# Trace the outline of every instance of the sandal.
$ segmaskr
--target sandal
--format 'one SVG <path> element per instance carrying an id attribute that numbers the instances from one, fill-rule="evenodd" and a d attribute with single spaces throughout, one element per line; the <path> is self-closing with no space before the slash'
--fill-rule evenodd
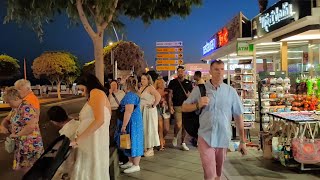
<path id="1" fill-rule="evenodd" d="M 161 147 L 160 147 L 159 151 L 164 151 L 165 149 L 165 147 L 163 146 Z"/>
<path id="2" fill-rule="evenodd" d="M 146 157 L 154 156 L 154 150 L 153 149 L 149 150 L 151 149 L 147 150 L 144 154 L 145 158 Z"/>

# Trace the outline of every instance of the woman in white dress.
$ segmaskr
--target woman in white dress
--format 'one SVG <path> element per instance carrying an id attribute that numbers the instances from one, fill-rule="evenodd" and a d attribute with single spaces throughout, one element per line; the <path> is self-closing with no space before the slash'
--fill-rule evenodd
<path id="1" fill-rule="evenodd" d="M 161 96 L 157 90 L 152 86 L 153 83 L 150 75 L 149 75 L 145 73 L 141 75 L 141 85 L 142 85 L 139 90 L 139 92 L 141 95 L 141 109 L 143 118 L 144 130 L 144 147 L 145 151 L 144 156 L 146 157 L 155 155 L 154 154 L 153 147 L 158 146 L 160 146 L 160 142 L 158 132 L 158 117 L 157 106 L 161 98 Z"/>
<path id="2" fill-rule="evenodd" d="M 109 127 L 111 115 L 111 106 L 103 86 L 95 76 L 91 74 L 87 74 L 80 77 L 77 82 L 78 86 L 78 89 L 85 93 L 87 97 L 87 101 L 86 103 L 80 112 L 79 116 L 80 124 L 76 134 L 76 139 L 69 144 L 75 148 L 76 148 L 76 158 L 74 167 L 71 175 L 71 179 L 76 180 L 87 180 L 91 179 L 98 180 L 109 180 Z"/>

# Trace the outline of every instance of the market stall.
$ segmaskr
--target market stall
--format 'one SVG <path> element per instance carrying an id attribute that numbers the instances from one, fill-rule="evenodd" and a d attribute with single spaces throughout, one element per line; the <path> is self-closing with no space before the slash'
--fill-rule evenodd
<path id="1" fill-rule="evenodd" d="M 320 128 L 320 116 L 318 113 L 309 111 L 294 111 L 292 112 L 272 112 L 268 113 L 270 120 L 269 125 L 267 129 L 264 134 L 264 145 L 263 149 L 265 158 L 272 158 L 280 161 L 282 165 L 289 167 L 300 167 L 300 170 L 311 170 L 320 169 L 320 166 L 316 165 L 320 163 L 320 136 L 319 132 Z"/>

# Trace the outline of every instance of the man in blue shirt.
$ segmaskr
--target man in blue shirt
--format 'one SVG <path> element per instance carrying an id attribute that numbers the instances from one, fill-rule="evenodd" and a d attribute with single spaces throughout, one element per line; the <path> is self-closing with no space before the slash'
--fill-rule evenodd
<path id="1" fill-rule="evenodd" d="M 235 89 L 223 82 L 224 68 L 224 63 L 220 60 L 215 60 L 211 63 L 210 68 L 211 80 L 205 83 L 206 93 L 206 97 L 201 97 L 199 87 L 195 87 L 187 99 L 182 106 L 182 112 L 190 112 L 202 109 L 199 120 L 200 124 L 198 135 L 198 147 L 204 171 L 204 176 L 205 180 L 219 180 L 221 176 L 223 164 L 226 156 L 227 149 L 232 136 L 231 127 L 231 121 L 233 116 L 239 130 L 240 140 L 239 151 L 244 155 L 247 153 L 244 138 L 244 127 L 242 115 L 243 113 L 243 107 L 240 99 Z"/>

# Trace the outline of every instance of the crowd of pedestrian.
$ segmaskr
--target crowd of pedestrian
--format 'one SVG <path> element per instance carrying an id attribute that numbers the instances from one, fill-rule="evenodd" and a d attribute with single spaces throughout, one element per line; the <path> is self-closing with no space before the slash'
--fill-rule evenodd
<path id="1" fill-rule="evenodd" d="M 119 79 L 110 81 L 108 88 L 100 83 L 97 77 L 91 74 L 84 74 L 76 80 L 77 89 L 81 91 L 86 98 L 86 102 L 79 114 L 79 121 L 68 117 L 64 109 L 59 106 L 52 106 L 47 113 L 52 123 L 60 129 L 59 133 L 66 136 L 70 139 L 73 150 L 68 159 L 56 173 L 55 179 L 62 179 L 66 177 L 79 180 L 93 179 L 97 180 L 108 179 L 109 175 L 109 146 L 116 146 L 119 151 L 119 159 L 122 163 L 120 167 L 124 169 L 124 173 L 131 173 L 140 171 L 140 160 L 142 156 L 147 158 L 154 155 L 154 150 L 165 151 L 167 144 L 165 138 L 169 131 L 171 116 L 174 120 L 174 137 L 171 143 L 173 147 L 179 146 L 181 150 L 188 151 L 187 140 L 191 139 L 192 144 L 198 147 L 206 180 L 220 178 L 223 164 L 231 136 L 231 119 L 234 118 L 238 126 L 241 142 L 239 148 L 243 154 L 247 154 L 244 142 L 243 123 L 242 117 L 243 109 L 242 104 L 235 90 L 230 86 L 223 83 L 224 65 L 222 61 L 213 61 L 210 68 L 211 79 L 206 82 L 201 78 L 201 71 L 196 71 L 194 77 L 195 83 L 185 78 L 185 70 L 183 66 L 177 66 L 177 78 L 170 81 L 168 85 L 160 76 L 154 82 L 148 73 L 142 74 L 140 84 L 136 76 L 130 76 L 121 84 Z M 8 116 L 1 121 L 0 132 L 9 134 L 14 141 L 14 154 L 13 169 L 27 172 L 43 152 L 43 145 L 38 123 L 39 122 L 40 106 L 39 101 L 32 91 L 30 82 L 26 80 L 18 80 L 13 87 L 7 88 L 4 93 L 4 99 L 13 108 Z M 191 112 L 200 111 L 198 138 L 189 136 L 183 125 L 183 112 Z M 130 139 L 130 148 L 121 147 L 122 135 L 128 135 Z M 198 85 L 204 84 L 206 91 L 205 96 L 201 96 Z"/>

